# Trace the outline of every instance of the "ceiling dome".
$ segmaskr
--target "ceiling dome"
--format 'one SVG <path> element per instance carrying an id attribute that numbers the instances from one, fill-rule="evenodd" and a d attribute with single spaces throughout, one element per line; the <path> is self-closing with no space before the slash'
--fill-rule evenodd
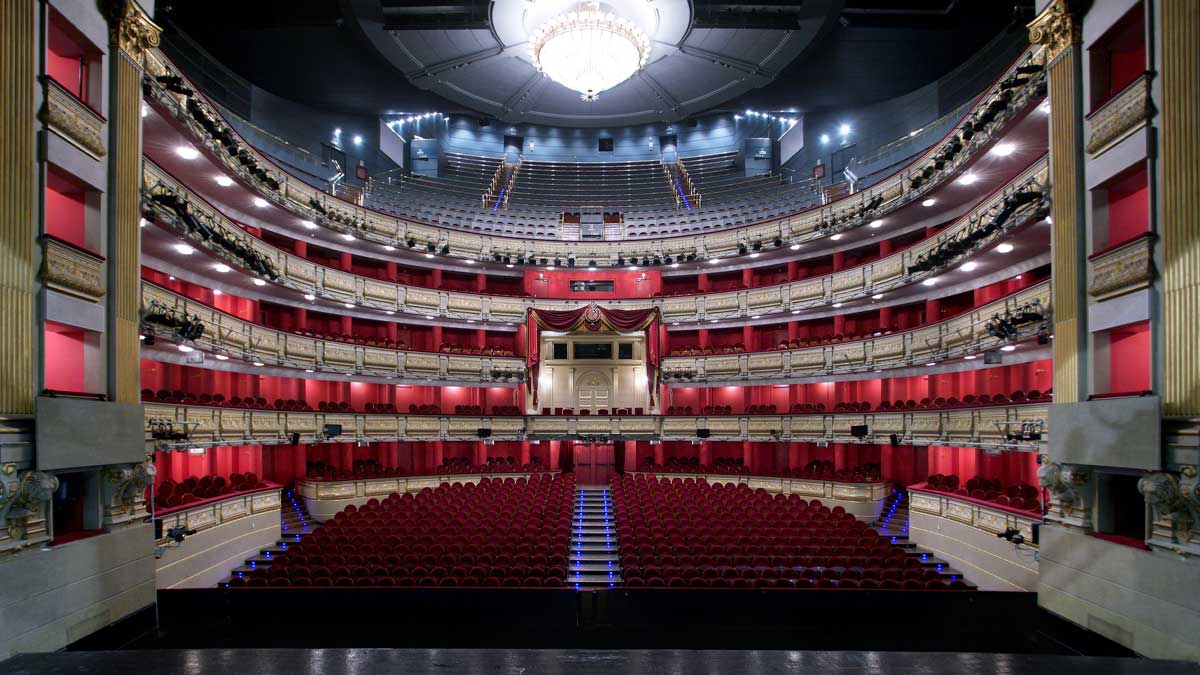
<path id="1" fill-rule="evenodd" d="M 565 0 L 496 0 L 490 4 L 486 25 L 466 23 L 459 27 L 385 24 L 359 19 L 372 44 L 416 86 L 503 121 L 553 125 L 612 126 L 675 121 L 710 109 L 770 82 L 810 44 L 838 14 L 833 0 L 813 0 L 748 20 L 694 19 L 693 4 L 685 0 L 608 0 L 602 3 Z"/>

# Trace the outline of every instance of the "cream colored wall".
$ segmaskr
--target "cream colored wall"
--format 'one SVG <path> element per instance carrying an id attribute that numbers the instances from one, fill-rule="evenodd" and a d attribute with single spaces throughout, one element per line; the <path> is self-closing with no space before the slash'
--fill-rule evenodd
<path id="1" fill-rule="evenodd" d="M 998 538 L 996 534 L 949 518 L 910 510 L 909 540 L 946 560 L 972 583 L 984 590 L 1033 592 L 1037 590 L 1038 572 L 1037 552 L 1024 545 L 1019 549 L 1009 541 Z"/>
<path id="2" fill-rule="evenodd" d="M 199 532 L 186 538 L 180 543 L 162 543 L 163 553 L 157 561 L 156 588 L 210 588 L 229 575 L 230 570 L 243 564 L 245 559 L 256 556 L 260 550 L 274 545 L 280 539 L 280 512 L 276 509 L 242 517 Z"/>
<path id="3" fill-rule="evenodd" d="M 56 546 L 48 550 L 28 549 L 0 561 L 0 661 L 13 654 L 56 650 L 155 602 L 155 567 L 153 555 L 153 527 L 146 522 L 122 527 L 111 533 Z"/>
<path id="4" fill-rule="evenodd" d="M 1042 529 L 1038 602 L 1041 606 L 1150 658 L 1200 660 L 1200 596 L 1194 591 L 1200 579 L 1195 561 L 1161 551 L 1147 551 L 1103 541 L 1060 525 L 1047 523 Z"/>
<path id="5" fill-rule="evenodd" d="M 579 408 L 577 386 L 588 373 L 597 372 L 601 380 L 609 385 L 609 401 L 607 409 L 647 407 L 646 365 L 643 337 L 608 335 L 549 336 L 543 338 L 540 352 L 543 356 L 539 376 L 539 408 Z M 553 355 L 553 342 L 606 342 L 634 343 L 633 360 L 582 360 L 545 358 Z M 568 347 L 568 357 L 574 352 Z"/>

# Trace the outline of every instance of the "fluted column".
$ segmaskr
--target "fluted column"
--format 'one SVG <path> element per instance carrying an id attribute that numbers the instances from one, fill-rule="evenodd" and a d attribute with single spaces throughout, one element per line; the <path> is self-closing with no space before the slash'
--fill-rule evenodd
<path id="1" fill-rule="evenodd" d="M 0 413 L 28 414 L 33 412 L 37 369 L 41 358 L 35 348 L 35 246 L 38 234 L 35 136 L 37 64 L 36 43 L 36 0 L 7 0 L 0 4 L 0 317 L 0 397 Z"/>
<path id="2" fill-rule="evenodd" d="M 1031 43 L 1044 46 L 1042 54 L 1048 75 L 1050 111 L 1050 170 L 1052 209 L 1052 297 L 1054 324 L 1054 401 L 1061 403 L 1077 402 L 1086 395 L 1087 369 L 1086 282 L 1086 226 L 1084 186 L 1082 92 L 1080 25 L 1067 0 L 1054 0 L 1029 26 Z"/>
<path id="3" fill-rule="evenodd" d="M 1162 220 L 1162 326 L 1164 335 L 1163 384 L 1162 393 L 1165 415 L 1200 415 L 1200 355 L 1196 348 L 1200 335 L 1200 176 L 1198 145 L 1200 138 L 1200 68 L 1196 60 L 1200 49 L 1200 6 L 1193 0 L 1161 0 L 1162 34 L 1161 100 Z"/>
<path id="4" fill-rule="evenodd" d="M 118 402 L 136 403 L 140 400 L 139 327 L 140 290 L 140 206 L 142 143 L 141 119 L 143 60 L 146 51 L 158 45 L 161 30 L 133 0 L 108 0 L 104 7 L 109 22 L 111 54 L 110 59 L 110 139 L 108 252 L 109 308 L 108 322 L 109 394 Z"/>

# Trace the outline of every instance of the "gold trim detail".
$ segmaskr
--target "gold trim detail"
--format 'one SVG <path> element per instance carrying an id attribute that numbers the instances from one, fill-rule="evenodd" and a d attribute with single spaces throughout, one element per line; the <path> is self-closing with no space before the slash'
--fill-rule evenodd
<path id="1" fill-rule="evenodd" d="M 1081 42 L 1081 28 L 1070 12 L 1066 0 L 1054 0 L 1041 14 L 1028 24 L 1030 43 L 1043 46 L 1046 50 L 1046 63 L 1050 64 L 1070 46 Z"/>
<path id="2" fill-rule="evenodd" d="M 1153 279 L 1152 238 L 1146 235 L 1100 255 L 1090 261 L 1090 280 L 1088 293 L 1099 301 L 1148 287 Z"/>
<path id="3" fill-rule="evenodd" d="M 46 239 L 43 272 L 43 279 L 47 287 L 97 303 L 104 297 L 106 290 L 104 279 L 104 262 L 84 252 L 51 239 Z"/>
<path id="4" fill-rule="evenodd" d="M 110 25 L 110 44 L 124 52 L 136 61 L 140 62 L 143 56 L 148 50 L 159 46 L 162 28 L 153 22 L 135 0 L 107 0 L 103 8 Z"/>
<path id="5" fill-rule="evenodd" d="M 1089 155 L 1096 155 L 1102 153 L 1147 124 L 1154 112 L 1154 108 L 1150 95 L 1151 74 L 1147 73 L 1143 75 L 1121 93 L 1092 114 L 1089 121 L 1090 135 L 1086 149 Z"/>
<path id="6" fill-rule="evenodd" d="M 46 106 L 43 112 L 43 121 L 55 132 L 93 158 L 98 160 L 104 157 L 106 153 L 104 138 L 105 120 L 94 111 L 71 95 L 56 82 L 46 78 Z"/>
<path id="7" fill-rule="evenodd" d="M 35 366 L 39 361 L 34 336 L 41 331 L 34 323 L 34 295 L 37 270 L 34 261 L 38 216 L 35 206 L 39 197 L 36 180 L 35 128 L 32 115 L 36 105 L 36 72 L 38 57 L 35 49 L 38 3 L 33 0 L 6 0 L 0 3 L 0 161 L 0 313 L 0 344 L 5 345 L 0 355 L 0 413 L 32 414 L 34 408 Z"/>
<path id="8" fill-rule="evenodd" d="M 1200 70 L 1196 58 L 1200 45 L 1200 5 L 1194 0 L 1164 0 L 1161 4 L 1162 45 L 1161 92 L 1161 150 L 1162 246 L 1164 362 L 1163 398 L 1165 415 L 1200 415 L 1200 352 L 1196 348 L 1196 338 L 1200 331 L 1200 229 L 1197 225 L 1197 215 L 1200 211 L 1200 133 Z"/>

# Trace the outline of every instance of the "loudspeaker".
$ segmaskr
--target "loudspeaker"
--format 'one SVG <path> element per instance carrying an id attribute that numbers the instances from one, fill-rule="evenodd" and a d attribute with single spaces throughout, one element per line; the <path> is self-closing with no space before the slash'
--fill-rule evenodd
<path id="1" fill-rule="evenodd" d="M 479 127 L 484 128 L 490 126 L 490 119 L 486 118 L 479 118 L 478 123 Z"/>
<path id="2" fill-rule="evenodd" d="M 601 152 L 614 152 L 614 142 L 612 138 L 598 138 L 598 150 Z"/>
<path id="3" fill-rule="evenodd" d="M 849 430 L 851 435 L 856 438 L 860 439 L 866 437 L 869 431 L 867 425 L 851 425 Z"/>
<path id="4" fill-rule="evenodd" d="M 890 441 L 891 447 L 896 448 L 900 447 L 900 437 L 894 433 L 890 435 Z"/>
<path id="5" fill-rule="evenodd" d="M 702 429 L 697 429 L 696 434 L 698 438 L 709 438 L 711 433 L 709 429 L 704 428 Z"/>
<path id="6" fill-rule="evenodd" d="M 295 432 L 291 434 L 291 446 L 295 446 L 299 444 L 300 436 L 299 432 Z"/>
<path id="7" fill-rule="evenodd" d="M 686 122 L 688 128 L 696 128 L 698 125 L 698 120 L 693 118 L 694 119 L 688 119 Z"/>
<path id="8" fill-rule="evenodd" d="M 1040 524 L 1034 523 L 1031 527 L 1032 532 L 1031 539 L 1032 539 L 1031 544 L 1037 546 L 1040 542 Z"/>
<path id="9" fill-rule="evenodd" d="M 479 438 L 490 438 L 492 430 L 489 428 L 477 428 L 477 433 Z"/>
<path id="10" fill-rule="evenodd" d="M 998 365 L 1002 363 L 1002 357 L 1000 352 L 995 350 L 984 351 L 984 363 L 987 365 Z"/>

